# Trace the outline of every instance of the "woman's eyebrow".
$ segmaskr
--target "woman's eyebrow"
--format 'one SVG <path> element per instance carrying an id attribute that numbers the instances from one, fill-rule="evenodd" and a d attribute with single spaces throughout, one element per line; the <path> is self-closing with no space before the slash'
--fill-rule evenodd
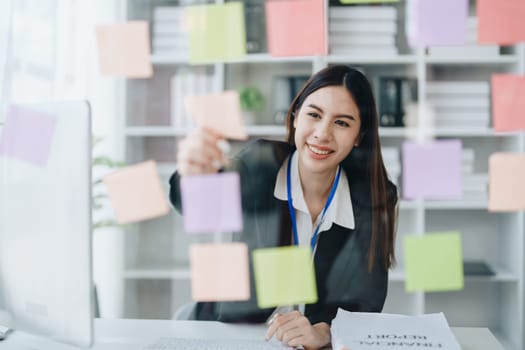
<path id="1" fill-rule="evenodd" d="M 346 114 L 340 114 L 335 117 L 337 117 L 351 119 L 349 120 L 355 121 L 356 119 L 354 116 Z M 314 104 L 308 104 L 307 106 L 311 108 L 313 108 L 317 110 L 321 113 L 323 113 L 323 109 L 320 107 Z"/>

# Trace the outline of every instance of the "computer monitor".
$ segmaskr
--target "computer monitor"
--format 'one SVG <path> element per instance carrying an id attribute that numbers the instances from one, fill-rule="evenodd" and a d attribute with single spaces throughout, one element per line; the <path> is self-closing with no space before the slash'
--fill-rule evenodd
<path id="1" fill-rule="evenodd" d="M 93 337 L 93 293 L 91 251 L 91 136 L 90 105 L 84 101 L 74 101 L 22 106 L 17 106 L 20 115 L 33 110 L 55 120 L 47 162 L 36 164 L 16 156 L 18 147 L 24 147 L 27 154 L 26 143 L 20 135 L 15 135 L 19 141 L 11 141 L 8 152 L 0 149 L 0 309 L 7 310 L 11 317 L 11 326 L 16 331 L 23 331 L 45 336 L 58 341 L 79 346 L 91 346 Z M 10 128 L 7 124 L 0 128 L 0 136 Z M 33 146 L 35 153 L 45 151 Z M 33 136 L 33 143 L 40 131 L 38 130 Z"/>

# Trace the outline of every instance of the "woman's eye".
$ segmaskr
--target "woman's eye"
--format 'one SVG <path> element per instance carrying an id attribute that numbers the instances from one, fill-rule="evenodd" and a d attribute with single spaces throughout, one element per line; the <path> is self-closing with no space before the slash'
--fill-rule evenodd
<path id="1" fill-rule="evenodd" d="M 313 118 L 320 118 L 320 115 L 318 113 L 314 112 L 311 112 L 307 114 Z"/>
<path id="2" fill-rule="evenodd" d="M 336 120 L 336 122 L 335 123 L 340 126 L 347 127 L 351 126 L 346 122 L 342 120 Z"/>

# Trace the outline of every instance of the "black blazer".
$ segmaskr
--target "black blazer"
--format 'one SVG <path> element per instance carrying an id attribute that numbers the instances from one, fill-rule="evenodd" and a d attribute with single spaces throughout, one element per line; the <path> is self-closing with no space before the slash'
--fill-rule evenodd
<path id="1" fill-rule="evenodd" d="M 355 229 L 347 229 L 334 223 L 330 229 L 320 234 L 314 260 L 318 297 L 318 303 L 306 305 L 305 312 L 311 323 L 326 322 L 330 324 L 339 307 L 349 311 L 368 312 L 381 312 L 387 294 L 388 272 L 383 266 L 379 250 L 375 255 L 375 263 L 372 271 L 368 272 L 368 258 L 371 230 L 371 206 L 368 167 L 363 164 L 361 151 L 357 148 L 352 151 L 350 159 L 341 163 L 348 177 L 355 222 Z M 244 229 L 242 233 L 235 235 L 234 240 L 245 242 L 250 250 L 291 244 L 291 225 L 287 202 L 274 198 L 274 189 L 278 171 L 285 160 L 295 149 L 288 144 L 276 141 L 258 140 L 249 144 L 232 162 L 231 169 L 240 173 L 241 180 Z M 250 264 L 252 296 L 249 301 L 233 302 L 197 303 L 195 318 L 202 320 L 217 320 L 227 322 L 246 322 L 263 323 L 274 309 L 258 309 L 256 302 L 256 291 L 254 287 L 253 270 L 250 253 Z M 170 179 L 170 201 L 180 211 L 179 177 L 176 172 Z M 397 202 L 397 194 L 395 186 L 389 182 L 389 200 Z"/>

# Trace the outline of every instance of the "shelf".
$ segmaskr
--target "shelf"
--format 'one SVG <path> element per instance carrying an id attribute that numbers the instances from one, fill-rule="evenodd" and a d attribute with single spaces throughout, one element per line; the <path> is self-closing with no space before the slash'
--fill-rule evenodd
<path id="1" fill-rule="evenodd" d="M 323 56 L 296 56 L 276 57 L 266 53 L 259 53 L 257 54 L 248 54 L 242 58 L 235 60 L 214 62 L 206 65 L 212 65 L 216 63 L 232 64 L 241 63 L 269 63 L 292 62 L 302 62 L 313 63 L 314 61 L 323 59 L 328 63 L 351 63 L 374 64 L 413 64 L 417 63 L 418 57 L 412 54 L 388 56 L 376 56 L 353 54 L 338 54 Z M 435 56 L 425 56 L 425 62 L 429 64 L 441 64 L 445 65 L 456 64 L 460 65 L 465 64 L 491 64 L 495 65 L 504 64 L 514 64 L 519 63 L 519 55 L 500 55 L 495 57 L 473 57 Z M 150 57 L 153 65 L 168 65 L 189 64 L 189 60 L 187 56 L 179 55 L 170 55 L 154 54 Z"/>
<path id="2" fill-rule="evenodd" d="M 290 62 L 292 63 L 301 62 L 312 63 L 317 60 L 322 58 L 324 56 L 296 56 L 278 57 L 272 56 L 267 53 L 259 53 L 255 54 L 248 54 L 244 57 L 240 59 L 223 62 L 227 64 L 244 63 L 286 63 Z"/>
<path id="3" fill-rule="evenodd" d="M 429 200 L 424 202 L 424 208 L 431 210 L 445 210 L 454 209 L 477 210 L 487 210 L 488 206 L 488 202 L 486 199 L 482 200 L 435 200 L 431 201 Z"/>
<path id="4" fill-rule="evenodd" d="M 357 54 L 350 54 L 346 55 L 340 54 L 328 55 L 325 59 L 327 63 L 350 63 L 373 64 L 382 64 L 391 65 L 396 64 L 400 65 L 407 64 L 416 64 L 418 59 L 416 55 L 403 55 L 385 56 L 379 55 L 375 56 L 365 55 L 361 55 Z"/>
<path id="5" fill-rule="evenodd" d="M 131 127 L 126 127 L 125 132 L 126 136 L 133 137 L 151 137 L 174 136 L 184 136 L 189 133 L 190 129 L 175 128 L 171 126 L 135 126 Z M 246 131 L 249 136 L 286 136 L 286 126 L 268 125 L 252 125 L 250 126 L 246 126 Z"/>
<path id="6" fill-rule="evenodd" d="M 492 276 L 480 276 L 470 275 L 464 276 L 465 283 L 480 282 L 485 282 L 490 283 L 494 282 L 503 283 L 516 283 L 520 280 L 515 274 L 511 273 L 507 270 L 497 267 L 490 265 L 491 269 L 496 273 Z M 389 282 L 400 282 L 404 283 L 406 279 L 405 271 L 400 269 L 396 269 L 389 272 Z"/>
<path id="7" fill-rule="evenodd" d="M 425 58 L 425 62 L 429 64 L 436 64 L 451 65 L 456 64 L 461 65 L 465 64 L 472 65 L 470 64 L 485 65 L 483 64 L 496 65 L 513 63 L 515 64 L 519 63 L 519 55 L 501 55 L 493 57 L 473 56 L 458 57 L 452 56 L 428 56 L 428 54 Z"/>
<path id="8" fill-rule="evenodd" d="M 151 57 L 151 63 L 154 65 L 175 65 L 179 64 L 184 65 L 188 65 L 189 58 L 187 56 L 179 55 L 165 55 L 153 54 Z"/>
<path id="9" fill-rule="evenodd" d="M 517 350 L 519 349 L 512 345 L 507 336 L 504 335 L 501 330 L 497 329 L 494 329 L 490 328 L 490 330 L 494 336 L 498 341 L 501 345 L 503 349 L 508 350 Z"/>
<path id="10" fill-rule="evenodd" d="M 151 137 L 174 136 L 183 136 L 188 133 L 188 129 L 184 129 L 176 128 L 169 126 L 134 126 L 132 127 L 126 127 L 125 132 L 126 136 L 137 137 Z"/>
<path id="11" fill-rule="evenodd" d="M 187 280 L 191 279 L 190 267 L 170 268 L 156 267 L 158 268 L 146 268 L 128 269 L 124 270 L 123 274 L 124 278 L 129 279 L 178 279 Z"/>
<path id="12" fill-rule="evenodd" d="M 267 53 L 256 54 L 248 54 L 242 58 L 236 60 L 220 61 L 207 64 L 208 65 L 212 65 L 216 63 L 222 64 L 253 63 L 283 63 L 292 62 L 292 63 L 301 62 L 311 63 L 325 56 L 298 56 L 274 57 Z M 163 55 L 153 54 L 151 57 L 152 64 L 157 65 L 165 65 L 190 64 L 188 57 L 176 55 Z"/>
<path id="13" fill-rule="evenodd" d="M 493 128 L 485 127 L 473 127 L 469 128 L 461 127 L 439 127 L 433 128 L 427 127 L 427 130 L 421 131 L 416 127 L 411 127 L 407 128 L 403 127 L 379 127 L 379 133 L 381 137 L 404 137 L 409 138 L 417 136 L 420 133 L 427 135 L 438 137 L 513 137 L 521 135 L 522 133 L 518 131 L 506 132 L 496 132 Z"/>

